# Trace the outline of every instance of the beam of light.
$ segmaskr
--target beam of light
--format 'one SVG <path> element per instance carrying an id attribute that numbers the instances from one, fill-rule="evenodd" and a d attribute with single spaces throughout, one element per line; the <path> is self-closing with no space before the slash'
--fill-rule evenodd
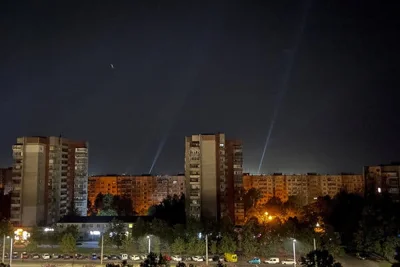
<path id="1" fill-rule="evenodd" d="M 165 131 L 157 150 L 149 171 L 149 174 L 151 174 L 156 164 L 158 159 L 161 154 L 176 121 L 178 115 L 182 110 L 185 105 L 187 99 L 190 94 L 194 89 L 193 83 L 195 79 L 199 74 L 199 71 L 204 64 L 205 66 L 208 52 L 213 42 L 217 42 L 216 38 L 211 38 L 205 34 L 211 34 L 207 31 L 211 28 L 215 31 L 223 29 L 224 23 L 224 19 L 222 19 L 219 25 L 210 21 L 208 23 L 212 23 L 212 27 L 206 27 L 205 28 L 205 33 L 202 38 L 200 42 L 195 42 L 196 45 L 193 49 L 193 57 L 191 61 L 191 66 L 185 70 L 189 71 L 187 78 L 188 83 L 191 83 L 184 92 L 176 92 L 179 94 L 177 96 L 173 96 L 172 99 L 178 99 L 183 98 L 179 103 L 172 103 L 168 106 L 177 107 L 172 116 L 171 117 L 170 123 Z M 216 19 L 222 17 L 218 14 L 214 14 Z M 181 77 L 185 77 L 183 74 Z M 218 35 L 220 35 L 218 31 Z"/>
<path id="2" fill-rule="evenodd" d="M 284 50 L 288 58 L 288 62 L 286 70 L 283 77 L 283 83 L 281 89 L 278 94 L 275 104 L 274 109 L 272 116 L 271 121 L 266 139 L 263 150 L 258 169 L 258 174 L 261 174 L 261 170 L 264 159 L 270 140 L 274 127 L 277 118 L 279 113 L 280 107 L 283 101 L 284 96 L 285 96 L 288 89 L 288 82 L 289 82 L 296 54 L 298 50 L 306 26 L 308 14 L 310 9 L 312 5 L 312 0 L 309 0 L 305 5 L 299 31 L 296 36 L 293 48 L 288 50 Z"/>

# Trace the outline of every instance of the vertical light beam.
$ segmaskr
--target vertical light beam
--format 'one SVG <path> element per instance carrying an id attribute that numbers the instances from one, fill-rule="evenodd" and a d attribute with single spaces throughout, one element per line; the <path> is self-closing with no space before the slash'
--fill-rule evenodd
<path id="1" fill-rule="evenodd" d="M 282 87 L 278 94 L 275 104 L 274 109 L 272 116 L 270 125 L 264 146 L 263 150 L 258 169 L 258 174 L 261 174 L 261 170 L 264 159 L 266 152 L 273 130 L 276 120 L 278 116 L 280 107 L 282 103 L 283 99 L 286 94 L 288 87 L 287 85 L 290 79 L 291 74 L 294 63 L 294 60 L 304 32 L 306 26 L 308 14 L 310 9 L 312 5 L 312 0 L 308 0 L 304 8 L 301 24 L 301 26 L 296 36 L 293 48 L 284 52 L 288 52 L 288 62 L 286 70 L 284 74 Z"/>

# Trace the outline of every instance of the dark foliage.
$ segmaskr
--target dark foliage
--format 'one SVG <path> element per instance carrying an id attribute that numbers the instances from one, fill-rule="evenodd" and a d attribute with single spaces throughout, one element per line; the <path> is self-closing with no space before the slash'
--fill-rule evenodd
<path id="1" fill-rule="evenodd" d="M 185 205 L 185 195 L 182 194 L 181 196 L 174 195 L 173 197 L 169 196 L 165 199 L 158 205 L 153 206 L 149 210 L 149 215 L 153 216 L 158 219 L 166 222 L 170 225 L 185 224 L 186 220 Z"/>

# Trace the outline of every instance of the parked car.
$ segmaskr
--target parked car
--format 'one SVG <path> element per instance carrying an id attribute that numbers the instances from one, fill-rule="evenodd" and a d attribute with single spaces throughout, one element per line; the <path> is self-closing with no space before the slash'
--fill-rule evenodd
<path id="1" fill-rule="evenodd" d="M 21 258 L 24 259 L 28 259 L 29 258 L 29 254 L 26 252 L 22 252 L 21 254 Z"/>
<path id="2" fill-rule="evenodd" d="M 40 255 L 38 254 L 32 254 L 31 257 L 33 259 L 40 259 Z"/>
<path id="3" fill-rule="evenodd" d="M 165 254 L 163 257 L 165 261 L 171 261 L 172 259 L 170 255 Z"/>
<path id="4" fill-rule="evenodd" d="M 92 253 L 91 258 L 93 260 L 97 260 L 98 258 L 97 254 L 96 253 Z"/>
<path id="5" fill-rule="evenodd" d="M 238 261 L 238 259 L 237 254 L 229 253 L 225 253 L 224 256 L 224 260 L 228 262 L 232 262 L 234 263 Z"/>
<path id="6" fill-rule="evenodd" d="M 279 258 L 273 257 L 271 258 L 270 258 L 264 261 L 265 263 L 270 264 L 279 264 L 280 260 Z"/>
<path id="7" fill-rule="evenodd" d="M 70 255 L 66 254 L 64 256 L 63 254 L 63 259 L 66 260 L 68 260 L 74 258 Z"/>
<path id="8" fill-rule="evenodd" d="M 120 260 L 128 260 L 128 254 L 122 253 L 121 253 L 119 257 Z"/>
<path id="9" fill-rule="evenodd" d="M 53 253 L 51 256 L 53 259 L 58 259 L 62 258 L 62 255 L 56 254 Z"/>
<path id="10" fill-rule="evenodd" d="M 284 259 L 286 260 L 282 260 L 281 264 L 286 265 L 294 265 L 297 263 L 293 260 L 295 259 Z"/>
<path id="11" fill-rule="evenodd" d="M 50 255 L 51 254 L 45 253 L 42 255 L 42 258 L 45 260 L 49 260 L 51 258 Z"/>
<path id="12" fill-rule="evenodd" d="M 132 255 L 128 258 L 130 258 L 130 260 L 135 261 L 139 261 L 140 259 L 141 258 L 137 255 Z"/>
<path id="13" fill-rule="evenodd" d="M 261 262 L 260 258 L 256 257 L 254 257 L 254 258 L 248 261 L 248 263 L 253 264 L 261 264 Z"/>
<path id="14" fill-rule="evenodd" d="M 147 259 L 147 255 L 143 255 L 145 254 L 141 255 L 140 256 L 141 260 L 143 260 Z"/>
<path id="15" fill-rule="evenodd" d="M 86 258 L 87 257 L 81 254 L 75 254 L 74 257 L 75 259 L 82 260 Z"/>
<path id="16" fill-rule="evenodd" d="M 182 261 L 182 257 L 178 256 L 179 255 L 175 255 L 171 256 L 171 258 L 172 261 L 178 261 L 176 262 Z"/>
<path id="17" fill-rule="evenodd" d="M 202 256 L 193 256 L 192 259 L 193 261 L 200 262 L 204 261 L 204 260 Z"/>
<path id="18" fill-rule="evenodd" d="M 109 258 L 111 260 L 118 260 L 118 256 L 116 255 L 110 255 Z"/>
<path id="19" fill-rule="evenodd" d="M 12 257 L 14 259 L 18 259 L 19 257 L 19 252 L 13 252 Z"/>

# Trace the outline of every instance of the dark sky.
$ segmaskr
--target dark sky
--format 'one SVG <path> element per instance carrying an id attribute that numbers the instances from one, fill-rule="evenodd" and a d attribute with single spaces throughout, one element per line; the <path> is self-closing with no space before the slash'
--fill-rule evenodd
<path id="1" fill-rule="evenodd" d="M 174 173 L 183 171 L 184 157 L 184 136 L 203 132 L 225 132 L 229 138 L 244 140 L 244 171 L 257 171 L 274 109 L 279 108 L 261 172 L 314 172 L 331 173 L 345 171 L 360 172 L 363 165 L 384 163 L 400 160 L 399 79 L 398 9 L 381 1 L 298 0 L 288 1 L 174 1 L 131 1 L 78 1 L 3 1 L 0 8 L 0 112 L 1 116 L 0 147 L 0 166 L 11 165 L 11 146 L 19 135 L 53 135 L 86 140 L 90 143 L 90 173 L 148 173 L 161 142 L 165 143 L 154 169 L 155 173 Z"/>

